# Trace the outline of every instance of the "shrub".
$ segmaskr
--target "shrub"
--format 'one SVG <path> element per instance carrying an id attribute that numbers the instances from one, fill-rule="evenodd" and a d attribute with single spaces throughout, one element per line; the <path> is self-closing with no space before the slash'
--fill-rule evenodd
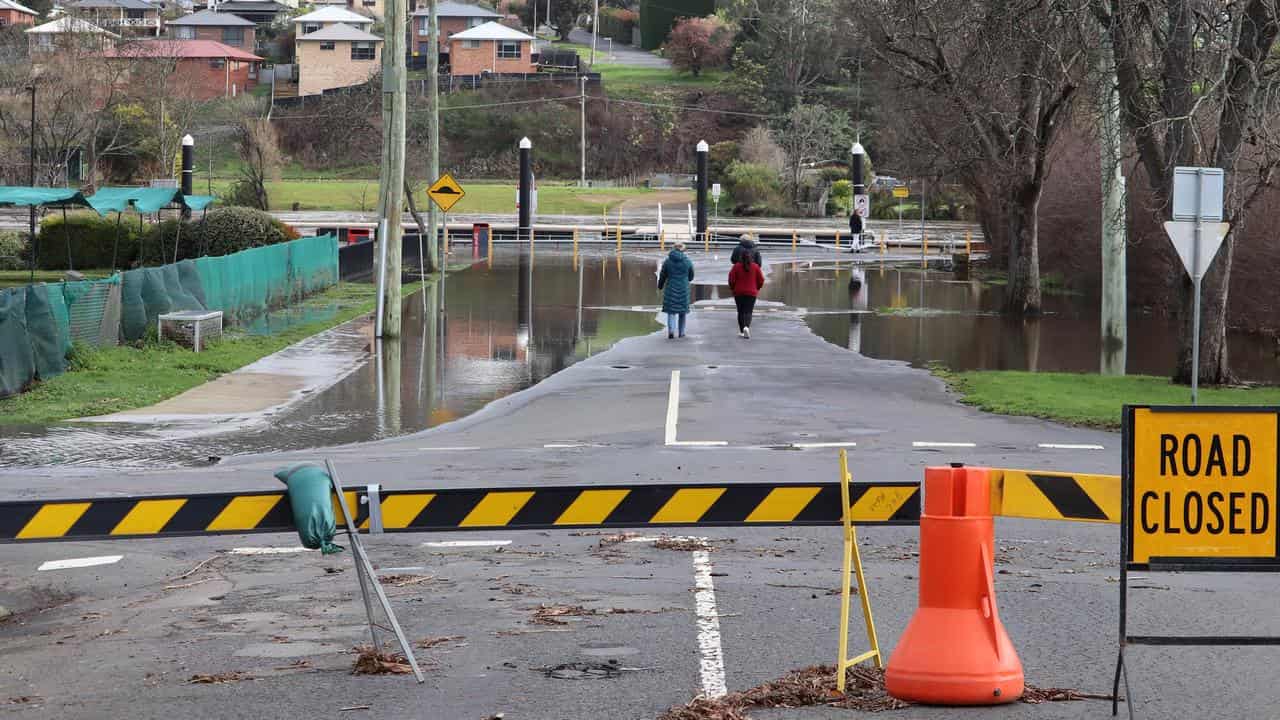
<path id="1" fill-rule="evenodd" d="M 78 212 L 66 216 L 65 225 L 61 214 L 50 215 L 42 221 L 38 235 L 38 264 L 41 269 L 64 270 L 72 267 L 82 269 L 88 268 L 103 269 L 111 268 L 114 254 L 115 268 L 129 267 L 137 257 L 139 248 L 137 224 L 127 217 L 118 222 L 116 218 L 105 218 L 91 212 Z M 67 255 L 69 246 L 71 255 L 69 264 Z"/>
<path id="2" fill-rule="evenodd" d="M 669 59 L 677 70 L 699 75 L 702 70 L 722 67 L 727 62 L 732 46 L 732 30 L 724 21 L 714 15 L 702 18 L 686 18 L 679 21 L 672 30 L 663 50 L 663 55 Z"/>
<path id="3" fill-rule="evenodd" d="M 850 180 L 842 179 L 835 181 L 832 185 L 828 196 L 827 215 L 851 215 L 853 204 L 853 186 Z"/>
<path id="4" fill-rule="evenodd" d="M 203 219 L 197 217 L 188 223 L 170 219 L 148 226 L 139 241 L 138 262 L 144 266 L 154 266 L 175 262 L 174 243 L 178 245 L 176 258 L 180 260 L 229 254 L 250 248 L 274 244 L 300 237 L 297 231 L 266 214 L 249 208 L 231 206 L 210 210 Z"/>
<path id="5" fill-rule="evenodd" d="M 782 186 L 778 174 L 769 167 L 743 162 L 734 162 L 728 167 L 726 180 L 727 190 L 734 202 L 735 210 L 738 214 L 761 214 L 777 210 L 785 205 L 782 192 Z"/>
<path id="6" fill-rule="evenodd" d="M 14 231 L 0 231 L 0 270 L 22 270 L 28 267 L 25 235 Z"/>

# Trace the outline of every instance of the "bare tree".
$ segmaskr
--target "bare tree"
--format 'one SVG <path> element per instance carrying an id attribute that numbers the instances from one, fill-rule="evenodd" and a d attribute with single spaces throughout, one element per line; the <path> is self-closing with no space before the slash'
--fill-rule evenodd
<path id="1" fill-rule="evenodd" d="M 266 183 L 278 179 L 283 162 L 275 129 L 267 118 L 247 115 L 241 120 L 238 135 L 238 148 L 243 163 L 240 169 L 240 179 L 233 195 L 237 203 L 266 211 L 270 206 Z"/>
<path id="2" fill-rule="evenodd" d="M 961 179 L 975 194 L 984 231 L 998 251 L 1007 255 L 1009 278 L 1007 309 L 1015 313 L 1036 314 L 1041 311 L 1038 235 L 1039 202 L 1050 166 L 1050 152 L 1076 96 L 1086 59 L 1075 32 L 1076 8 L 1061 0 L 995 0 L 978 4 L 964 0 L 879 0 L 864 12 L 873 52 L 885 74 L 896 80 L 899 92 L 891 94 L 906 138 L 918 147 L 917 157 L 933 157 L 935 171 Z"/>
<path id="3" fill-rule="evenodd" d="M 1228 296 L 1235 242 L 1248 210 L 1264 190 L 1273 186 L 1280 157 L 1280 57 L 1277 53 L 1277 37 L 1280 32 L 1280 6 L 1273 0 L 1243 0 L 1225 3 L 1214 0 L 1092 0 L 1091 6 L 1108 31 L 1114 48 L 1122 118 L 1137 148 L 1138 161 L 1148 177 L 1157 205 L 1149 210 L 1163 218 L 1170 199 L 1174 167 L 1205 164 L 1225 169 L 1227 177 L 1225 217 L 1233 226 L 1203 282 L 1203 307 L 1199 378 L 1205 384 L 1231 381 L 1226 340 Z M 1174 380 L 1190 383 L 1193 338 L 1191 313 L 1192 283 L 1178 272 L 1175 290 L 1181 323 L 1179 354 Z M 1181 264 L 1165 246 L 1173 267 Z"/>

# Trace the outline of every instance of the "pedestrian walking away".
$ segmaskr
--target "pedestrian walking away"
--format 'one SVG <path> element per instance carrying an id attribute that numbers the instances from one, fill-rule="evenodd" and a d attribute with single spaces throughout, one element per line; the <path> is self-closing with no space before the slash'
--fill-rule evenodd
<path id="1" fill-rule="evenodd" d="M 861 248 L 861 236 L 864 230 L 864 222 L 859 212 L 856 208 L 850 215 L 851 252 L 859 252 Z"/>
<path id="2" fill-rule="evenodd" d="M 687 316 L 689 311 L 691 298 L 690 285 L 694 277 L 693 263 L 684 252 L 685 246 L 684 242 L 677 242 L 664 262 L 658 279 L 658 289 L 663 291 L 663 312 L 667 315 L 668 338 L 685 337 Z"/>
<path id="3" fill-rule="evenodd" d="M 758 249 L 757 244 L 749 235 L 745 234 L 740 236 L 740 243 L 733 249 L 730 260 L 732 264 L 740 264 L 743 254 L 748 254 L 757 265 L 763 266 L 762 257 Z"/>
<path id="4" fill-rule="evenodd" d="M 754 308 L 759 291 L 764 286 L 764 277 L 760 264 L 752 259 L 750 252 L 743 252 L 738 262 L 732 265 L 728 278 L 728 283 L 733 293 L 737 310 L 739 336 L 745 339 L 750 339 L 750 327 Z"/>

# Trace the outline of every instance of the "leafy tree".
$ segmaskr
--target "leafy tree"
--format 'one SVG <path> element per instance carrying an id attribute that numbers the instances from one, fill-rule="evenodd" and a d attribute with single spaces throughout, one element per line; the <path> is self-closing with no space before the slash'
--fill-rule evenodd
<path id="1" fill-rule="evenodd" d="M 751 82 L 760 86 L 762 93 L 752 96 L 756 101 L 777 102 L 782 110 L 787 110 L 801 101 L 805 93 L 823 81 L 839 81 L 849 56 L 854 33 L 853 4 L 831 0 L 730 0 L 725 9 L 726 16 L 740 28 L 734 60 L 735 74 L 743 70 L 751 76 Z"/>
<path id="2" fill-rule="evenodd" d="M 731 51 L 732 37 L 731 27 L 715 15 L 702 18 L 688 18 L 680 20 L 671 31 L 669 38 L 663 49 L 664 56 L 670 59 L 676 69 L 698 76 L 703 69 L 721 67 L 727 60 Z"/>
<path id="3" fill-rule="evenodd" d="M 847 115 L 843 112 L 821 104 L 796 105 L 782 118 L 774 129 L 773 138 L 785 155 L 787 164 L 788 184 L 793 202 L 799 202 L 803 171 L 806 163 L 814 163 L 829 159 L 844 157 L 848 150 L 853 133 Z"/>

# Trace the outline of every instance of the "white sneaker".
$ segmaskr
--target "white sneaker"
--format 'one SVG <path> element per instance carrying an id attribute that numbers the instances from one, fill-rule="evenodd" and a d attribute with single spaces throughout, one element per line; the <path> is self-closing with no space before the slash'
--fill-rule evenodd
<path id="1" fill-rule="evenodd" d="M 750 333 L 749 326 L 748 328 L 744 328 L 743 333 L 743 337 L 746 339 L 750 339 Z"/>

